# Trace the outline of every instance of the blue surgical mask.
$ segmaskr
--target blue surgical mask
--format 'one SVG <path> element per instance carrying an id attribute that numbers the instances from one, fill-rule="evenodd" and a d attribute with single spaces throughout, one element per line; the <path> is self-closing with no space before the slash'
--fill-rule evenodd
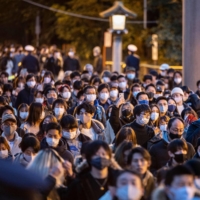
<path id="1" fill-rule="evenodd" d="M 128 75 L 127 73 L 127 78 L 131 80 L 133 80 L 135 78 L 135 74 L 129 73 Z"/>
<path id="2" fill-rule="evenodd" d="M 183 186 L 185 187 L 176 188 L 172 188 L 170 189 L 170 193 L 169 195 L 170 199 L 177 200 L 184 200 L 182 199 L 188 200 L 192 200 L 195 194 L 195 187 Z"/>
<path id="3" fill-rule="evenodd" d="M 140 105 L 143 104 L 149 105 L 149 101 L 147 100 L 139 100 L 138 102 Z"/>

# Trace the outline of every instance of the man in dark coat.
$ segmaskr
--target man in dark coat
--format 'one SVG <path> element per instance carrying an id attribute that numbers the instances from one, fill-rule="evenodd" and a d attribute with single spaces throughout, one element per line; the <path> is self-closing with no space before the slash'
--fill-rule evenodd
<path id="1" fill-rule="evenodd" d="M 66 71 L 79 71 L 81 68 L 79 61 L 79 60 L 74 57 L 74 52 L 70 50 L 68 54 L 68 55 L 64 60 L 63 70 Z"/>
<path id="2" fill-rule="evenodd" d="M 95 46 L 97 47 L 94 47 L 93 52 L 93 56 L 95 57 L 94 62 L 94 71 L 98 72 L 100 75 L 103 70 L 103 65 L 102 61 L 101 50 L 99 46 Z"/>
<path id="3" fill-rule="evenodd" d="M 28 74 L 29 73 L 31 73 L 38 74 L 36 73 L 40 72 L 39 62 L 37 58 L 36 57 L 32 55 L 33 50 L 34 52 L 34 47 L 30 45 L 27 45 L 25 48 L 25 49 L 28 53 L 28 55 L 24 57 L 24 59 L 22 61 L 22 67 L 23 69 L 27 69 Z"/>
<path id="4" fill-rule="evenodd" d="M 128 54 L 129 54 L 126 58 L 126 62 L 125 60 L 126 66 L 133 67 L 135 68 L 137 74 L 139 72 L 140 68 L 140 60 L 139 56 L 134 53 L 137 51 L 137 47 L 135 45 L 131 44 L 129 45 L 128 46 Z"/>
<path id="5" fill-rule="evenodd" d="M 19 105 L 23 103 L 25 103 L 29 105 L 34 101 L 34 95 L 36 82 L 34 74 L 29 74 L 26 78 L 26 84 L 24 89 L 19 92 L 15 103 L 15 108 L 18 109 Z"/>
<path id="6" fill-rule="evenodd" d="M 168 144 L 174 139 L 178 138 L 184 140 L 186 140 L 181 136 L 183 136 L 184 128 L 184 122 L 181 118 L 175 117 L 173 119 L 172 117 L 168 123 L 168 125 L 167 132 L 163 132 L 161 137 L 156 136 L 149 141 L 149 143 L 152 143 L 149 146 L 149 152 L 151 156 L 152 160 L 152 164 L 150 168 L 151 172 L 155 174 L 157 170 L 166 165 L 167 161 L 170 159 L 167 148 Z M 194 147 L 189 143 L 187 143 L 188 147 L 187 159 L 190 159 L 194 156 L 195 152 Z"/>

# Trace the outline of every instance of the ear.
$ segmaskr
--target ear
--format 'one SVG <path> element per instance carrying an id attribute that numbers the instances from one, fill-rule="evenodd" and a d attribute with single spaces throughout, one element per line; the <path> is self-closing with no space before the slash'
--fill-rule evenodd
<path id="1" fill-rule="evenodd" d="M 148 167 L 150 167 L 151 163 L 151 161 L 148 161 Z"/>
<path id="2" fill-rule="evenodd" d="M 168 155 L 171 157 L 174 157 L 174 154 L 170 151 L 168 151 Z"/>

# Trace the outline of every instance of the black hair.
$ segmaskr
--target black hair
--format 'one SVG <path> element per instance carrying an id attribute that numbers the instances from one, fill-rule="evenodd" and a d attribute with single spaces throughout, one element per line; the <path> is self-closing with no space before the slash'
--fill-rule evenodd
<path id="1" fill-rule="evenodd" d="M 167 70 L 167 74 L 172 73 L 174 73 L 176 71 L 172 68 L 171 68 Z"/>
<path id="2" fill-rule="evenodd" d="M 173 140 L 168 144 L 167 149 L 169 151 L 173 153 L 177 152 L 179 150 L 183 150 L 181 149 L 188 151 L 188 147 L 187 143 L 183 140 L 179 139 L 175 139 Z"/>
<path id="3" fill-rule="evenodd" d="M 43 97 L 43 92 L 38 90 L 36 90 L 34 94 L 35 98 L 37 95 L 37 94 L 41 94 Z"/>
<path id="4" fill-rule="evenodd" d="M 161 86 L 165 86 L 165 85 L 164 81 L 160 80 L 158 80 L 156 84 L 156 86 L 161 85 Z"/>
<path id="5" fill-rule="evenodd" d="M 178 117 L 174 117 L 170 119 L 168 123 L 168 127 L 166 128 L 170 129 L 174 121 L 178 120 L 181 121 L 184 125 L 184 122 L 182 118 Z"/>
<path id="6" fill-rule="evenodd" d="M 199 79 L 196 83 L 197 88 L 200 83 L 200 81 Z"/>
<path id="7" fill-rule="evenodd" d="M 28 74 L 26 77 L 26 82 L 33 77 L 35 78 L 35 75 L 33 74 Z"/>
<path id="8" fill-rule="evenodd" d="M 80 110 L 82 109 L 86 109 L 85 110 L 87 113 L 94 114 L 96 110 L 94 106 L 88 103 L 84 102 L 78 106 L 77 109 L 77 114 L 79 115 L 80 114 Z"/>
<path id="9" fill-rule="evenodd" d="M 3 76 L 9 77 L 9 74 L 7 72 L 3 71 L 4 72 L 1 72 L 0 76 L 5 75 Z"/>
<path id="10" fill-rule="evenodd" d="M 155 88 L 156 91 L 156 89 L 155 85 L 151 83 L 152 84 L 148 84 L 145 88 L 146 91 L 149 87 L 151 87 Z"/>
<path id="11" fill-rule="evenodd" d="M 184 165 L 179 165 L 173 168 L 168 171 L 165 178 L 165 182 L 164 182 L 166 186 L 171 186 L 171 185 L 173 181 L 176 176 L 189 175 L 194 177 L 192 170 L 188 167 Z"/>
<path id="12" fill-rule="evenodd" d="M 109 92 L 110 89 L 108 84 L 104 83 L 103 83 L 98 86 L 98 90 L 97 90 L 99 94 L 103 89 L 107 88 Z"/>
<path id="13" fill-rule="evenodd" d="M 50 90 L 51 91 L 55 91 L 56 95 L 57 93 L 55 88 L 48 85 L 44 88 L 44 94 L 46 97 Z"/>
<path id="14" fill-rule="evenodd" d="M 144 82 L 147 80 L 151 80 L 152 82 L 153 79 L 151 74 L 146 74 L 145 76 L 144 74 L 143 81 Z"/>
<path id="15" fill-rule="evenodd" d="M 49 130 L 58 130 L 60 135 L 62 133 L 62 129 L 59 123 L 54 122 L 50 122 L 47 126 L 46 129 L 47 134 Z"/>
<path id="16" fill-rule="evenodd" d="M 23 153 L 27 148 L 32 147 L 35 153 L 39 152 L 40 148 L 40 143 L 38 139 L 36 139 L 38 138 L 34 136 L 29 134 L 25 134 L 25 135 L 22 139 L 21 144 L 20 142 L 19 146 L 21 149 Z"/>
<path id="17" fill-rule="evenodd" d="M 153 76 L 156 76 L 157 79 L 158 76 L 158 72 L 155 70 L 151 70 L 149 74 Z"/>
<path id="18" fill-rule="evenodd" d="M 5 105 L 2 109 L 2 114 L 7 110 L 13 111 L 12 112 L 14 116 L 15 112 L 13 108 L 14 107 L 12 107 L 9 105 Z"/>
<path id="19" fill-rule="evenodd" d="M 96 93 L 96 88 L 94 86 L 88 85 L 89 86 L 85 86 L 83 90 L 84 92 L 85 93 L 86 93 L 88 89 L 94 89 Z"/>
<path id="20" fill-rule="evenodd" d="M 117 81 L 118 80 L 121 78 L 125 78 L 125 76 L 124 75 L 120 75 L 117 77 Z"/>
<path id="21" fill-rule="evenodd" d="M 182 78 L 182 72 L 178 71 L 175 71 L 174 74 L 174 78 L 176 74 L 179 74 Z"/>
<path id="22" fill-rule="evenodd" d="M 111 159 L 112 155 L 112 154 L 111 150 L 109 146 L 106 142 L 100 140 L 96 140 L 94 141 L 89 144 L 88 145 L 86 155 L 86 156 L 87 161 L 89 164 L 92 158 L 101 147 L 106 151 L 110 159 Z"/>
<path id="23" fill-rule="evenodd" d="M 71 86 L 71 81 L 67 80 L 63 80 L 63 84 L 65 84 L 69 86 Z"/>
<path id="24" fill-rule="evenodd" d="M 62 85 L 63 84 L 61 80 L 57 80 L 59 81 L 56 81 L 54 85 L 55 85 L 55 87 L 59 85 Z"/>
<path id="25" fill-rule="evenodd" d="M 84 96 L 84 94 L 83 90 L 81 90 L 77 93 L 77 97 L 78 99 L 82 96 Z"/>
<path id="26" fill-rule="evenodd" d="M 150 107 L 149 106 L 145 104 L 140 104 L 142 105 L 136 105 L 133 111 L 135 119 L 137 115 L 138 117 L 142 112 L 146 113 L 150 113 L 151 111 Z"/>
<path id="27" fill-rule="evenodd" d="M 52 72 L 50 71 L 46 71 L 44 74 L 43 79 L 43 81 L 45 77 L 50 75 L 52 81 L 53 79 L 54 81 L 54 76 Z"/>
<path id="28" fill-rule="evenodd" d="M 130 89 L 132 92 L 133 88 L 137 87 L 141 88 L 141 85 L 137 83 L 134 83 L 131 87 Z"/>
<path id="29" fill-rule="evenodd" d="M 168 102 L 168 99 L 166 97 L 162 96 L 158 97 L 156 100 L 156 104 L 161 100 L 166 100 L 164 101 Z"/>
<path id="30" fill-rule="evenodd" d="M 0 96 L 0 104 L 7 105 L 8 103 L 6 98 L 2 96 Z"/>
<path id="31" fill-rule="evenodd" d="M 192 93 L 191 92 L 190 88 L 187 86 L 181 86 L 183 87 L 179 87 L 184 91 L 182 92 L 186 92 L 188 94 Z"/>
<path id="32" fill-rule="evenodd" d="M 141 154 L 143 158 L 149 162 L 151 162 L 151 157 L 148 151 L 142 147 L 136 147 L 132 149 L 128 156 L 127 164 L 130 165 L 132 161 L 133 155 L 136 153 Z"/>
<path id="33" fill-rule="evenodd" d="M 67 109 L 67 105 L 65 101 L 63 99 L 59 98 L 55 100 L 52 105 L 52 110 L 55 108 L 56 104 L 60 104 L 64 106 L 65 112 Z"/>
<path id="34" fill-rule="evenodd" d="M 80 73 L 77 71 L 73 71 L 70 75 L 71 80 L 72 79 L 77 76 L 81 77 Z"/>
<path id="35" fill-rule="evenodd" d="M 42 114 L 43 108 L 42 104 L 37 102 L 33 102 L 30 106 L 29 110 L 29 114 L 27 120 L 27 122 L 31 125 L 35 125 L 36 123 L 36 122 L 40 121 L 40 118 Z"/>
<path id="36" fill-rule="evenodd" d="M 117 77 L 117 75 L 112 75 L 110 79 L 111 81 L 115 81 L 118 80 Z"/>
<path id="37" fill-rule="evenodd" d="M 148 94 L 145 92 L 142 91 L 138 93 L 136 97 L 137 101 L 138 100 L 140 95 L 147 95 L 148 98 Z"/>
<path id="38" fill-rule="evenodd" d="M 76 90 L 82 90 L 83 89 L 83 85 L 82 81 L 78 81 L 78 80 L 73 83 L 73 88 Z"/>
<path id="39" fill-rule="evenodd" d="M 98 82 L 100 85 L 102 83 L 101 79 L 97 76 L 96 76 L 92 78 L 91 79 L 90 83 L 91 81 L 91 85 L 93 85 Z"/>
<path id="40" fill-rule="evenodd" d="M 71 115 L 67 114 L 69 115 L 66 115 L 61 118 L 60 124 L 63 129 L 66 128 L 67 129 L 78 128 L 78 123 L 75 117 Z"/>
<path id="41" fill-rule="evenodd" d="M 11 84 L 7 83 L 8 84 L 4 84 L 3 90 L 4 94 L 7 90 L 8 91 L 12 92 L 13 88 Z"/>

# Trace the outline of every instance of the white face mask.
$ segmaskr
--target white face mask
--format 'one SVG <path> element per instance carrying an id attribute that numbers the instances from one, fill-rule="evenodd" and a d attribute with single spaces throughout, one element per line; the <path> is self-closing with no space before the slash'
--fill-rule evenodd
<path id="1" fill-rule="evenodd" d="M 110 97 L 115 98 L 118 96 L 118 90 L 114 90 L 110 91 Z"/>
<path id="2" fill-rule="evenodd" d="M 24 89 L 24 83 L 20 83 L 19 82 L 18 87 L 22 89 L 23 87 Z"/>
<path id="3" fill-rule="evenodd" d="M 174 82 L 178 84 L 181 83 L 182 79 L 183 78 L 176 78 L 175 77 Z"/>
<path id="4" fill-rule="evenodd" d="M 71 92 L 63 92 L 62 95 L 63 98 L 68 99 L 71 97 Z"/>
<path id="5" fill-rule="evenodd" d="M 119 84 L 115 82 L 111 83 L 112 86 L 118 88 Z"/>
<path id="6" fill-rule="evenodd" d="M 162 124 L 164 125 L 160 125 L 160 127 L 159 127 L 161 131 L 166 131 L 167 129 L 167 124 Z"/>
<path id="7" fill-rule="evenodd" d="M 136 97 L 139 92 L 140 91 L 135 91 L 132 93 L 135 98 L 136 98 Z"/>
<path id="8" fill-rule="evenodd" d="M 32 88 L 33 87 L 37 84 L 36 83 L 35 81 L 28 81 L 27 83 L 28 87 Z"/>
<path id="9" fill-rule="evenodd" d="M 46 137 L 46 141 L 49 146 L 53 147 L 57 147 L 59 143 L 59 139 L 52 138 Z"/>
<path id="10" fill-rule="evenodd" d="M 23 155 L 25 159 L 28 163 L 32 161 L 33 160 L 35 156 L 31 156 L 24 153 Z"/>
<path id="11" fill-rule="evenodd" d="M 70 51 L 69 53 L 68 51 L 68 55 L 71 57 L 74 57 L 74 52 Z"/>
<path id="12" fill-rule="evenodd" d="M 44 78 L 44 83 L 50 83 L 51 82 L 51 78 L 47 77 Z"/>
<path id="13" fill-rule="evenodd" d="M 153 112 L 151 114 L 151 119 L 152 121 L 156 121 L 158 119 L 159 115 L 159 113 Z"/>
<path id="14" fill-rule="evenodd" d="M 195 194 L 195 189 L 196 188 L 187 186 L 174 189 L 176 188 L 171 188 L 170 191 L 171 194 L 169 195 L 170 199 L 171 200 L 192 200 Z"/>
<path id="15" fill-rule="evenodd" d="M 21 112 L 19 113 L 20 115 L 21 120 L 22 119 L 26 119 L 27 118 L 29 113 L 27 112 Z"/>
<path id="16" fill-rule="evenodd" d="M 1 150 L 0 153 L 0 158 L 2 158 L 3 159 L 8 157 L 8 150 L 7 149 L 5 150 Z"/>
<path id="17" fill-rule="evenodd" d="M 137 200 L 141 199 L 142 195 L 143 195 L 141 190 L 137 189 L 135 186 L 131 185 L 127 185 L 123 186 L 119 188 L 118 187 L 116 191 L 116 195 L 118 199 L 119 200 Z"/>
<path id="18" fill-rule="evenodd" d="M 106 77 L 103 77 L 104 84 L 105 83 L 109 83 L 110 82 L 110 78 Z"/>
<path id="19" fill-rule="evenodd" d="M 44 98 L 35 98 L 35 102 L 41 103 L 41 105 L 44 101 Z"/>
<path id="20" fill-rule="evenodd" d="M 86 96 L 88 102 L 93 102 L 96 98 L 96 94 L 89 94 L 87 95 Z"/>
<path id="21" fill-rule="evenodd" d="M 109 93 L 100 93 L 99 97 L 100 97 L 101 100 L 107 100 L 109 97 Z"/>
<path id="22" fill-rule="evenodd" d="M 175 97 L 174 100 L 177 102 L 175 103 L 180 103 L 182 101 L 182 97 L 180 95 L 179 97 Z"/>
<path id="23" fill-rule="evenodd" d="M 125 89 L 127 84 L 124 80 L 124 82 L 120 82 L 119 84 L 119 88 L 124 89 Z"/>
<path id="24" fill-rule="evenodd" d="M 139 122 L 141 125 L 145 125 L 148 124 L 149 120 L 148 118 L 144 118 L 143 116 L 143 118 L 139 120 Z"/>
<path id="25" fill-rule="evenodd" d="M 160 75 L 161 73 L 161 76 L 166 76 L 166 71 L 161 71 Z"/>
<path id="26" fill-rule="evenodd" d="M 63 137 L 67 139 L 74 139 L 76 135 L 76 131 L 71 132 L 63 131 L 62 134 Z"/>
<path id="27" fill-rule="evenodd" d="M 63 115 L 64 111 L 64 108 L 54 108 L 54 111 L 56 116 L 60 116 Z"/>

